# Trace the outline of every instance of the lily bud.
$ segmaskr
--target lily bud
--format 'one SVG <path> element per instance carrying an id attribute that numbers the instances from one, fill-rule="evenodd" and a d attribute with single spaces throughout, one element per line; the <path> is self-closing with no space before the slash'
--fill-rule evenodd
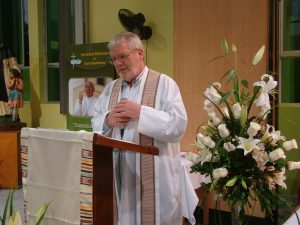
<path id="1" fill-rule="evenodd" d="M 230 133 L 226 126 L 226 124 L 222 124 L 218 126 L 219 133 L 222 138 L 224 138 L 228 136 L 229 136 Z"/>
<path id="2" fill-rule="evenodd" d="M 283 144 L 283 148 L 287 151 L 291 150 L 292 149 L 298 149 L 298 147 L 297 143 L 295 139 L 293 139 L 289 141 L 285 141 Z"/>
<path id="3" fill-rule="evenodd" d="M 204 144 L 205 145 L 210 148 L 214 148 L 215 146 L 215 142 L 213 141 L 212 140 L 209 136 L 205 136 L 202 140 Z"/>
<path id="4" fill-rule="evenodd" d="M 296 162 L 292 161 L 288 161 L 287 164 L 287 166 L 289 170 L 300 169 L 300 161 Z"/>
<path id="5" fill-rule="evenodd" d="M 248 129 L 247 128 L 247 132 L 251 138 L 252 137 L 255 136 L 257 133 L 261 128 L 261 127 L 258 123 L 252 122 L 250 122 L 250 125 Z"/>
<path id="6" fill-rule="evenodd" d="M 214 169 L 213 172 L 213 177 L 216 179 L 220 178 L 225 177 L 228 175 L 228 170 L 225 168 L 221 167 L 221 168 Z"/>
<path id="7" fill-rule="evenodd" d="M 284 151 L 280 148 L 276 148 L 278 149 L 271 151 L 273 152 L 270 152 L 269 156 L 271 161 L 273 162 L 281 158 L 286 158 L 286 154 L 285 156 Z"/>
<path id="8" fill-rule="evenodd" d="M 239 119 L 241 115 L 241 107 L 239 103 L 235 103 L 232 107 L 232 109 L 233 115 L 235 119 Z"/>

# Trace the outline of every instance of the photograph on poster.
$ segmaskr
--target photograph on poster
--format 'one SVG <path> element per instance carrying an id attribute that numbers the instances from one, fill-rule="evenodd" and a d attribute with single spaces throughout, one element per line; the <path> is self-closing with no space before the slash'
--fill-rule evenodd
<path id="1" fill-rule="evenodd" d="M 103 90 L 106 85 L 113 80 L 111 79 L 113 78 L 106 77 L 103 77 L 99 78 L 73 78 L 69 80 L 69 114 L 73 116 L 93 116 L 92 111 L 93 113 L 93 106 L 96 100 Z"/>

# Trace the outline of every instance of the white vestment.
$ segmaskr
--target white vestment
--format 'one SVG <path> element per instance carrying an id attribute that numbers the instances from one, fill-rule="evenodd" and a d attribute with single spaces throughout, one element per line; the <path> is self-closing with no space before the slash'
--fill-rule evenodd
<path id="1" fill-rule="evenodd" d="M 79 99 L 76 100 L 74 110 L 74 115 L 83 116 L 93 116 L 93 108 L 95 103 L 97 99 L 97 97 L 93 96 L 90 97 L 84 96 L 83 95 L 82 104 L 79 103 Z"/>
<path id="2" fill-rule="evenodd" d="M 131 120 L 124 129 L 124 133 L 123 140 L 129 141 L 139 144 L 139 132 L 154 139 L 154 146 L 159 147 L 159 156 L 155 156 L 155 200 L 157 216 L 156 218 L 156 225 L 178 225 L 182 223 L 181 211 L 180 158 L 180 147 L 179 142 L 186 129 L 187 117 L 185 109 L 178 86 L 171 78 L 161 73 L 159 82 L 155 104 L 155 109 L 148 106 L 142 106 L 139 119 Z M 121 165 L 122 181 L 121 196 L 121 200 L 117 198 L 118 203 L 119 221 L 118 225 L 137 225 L 141 224 L 140 217 L 140 202 L 139 177 L 139 157 L 132 153 L 124 153 Z M 102 132 L 106 115 L 110 112 L 108 110 L 109 100 L 114 82 L 108 84 L 97 101 L 94 108 L 94 116 L 92 120 L 93 130 Z M 149 69 L 145 67 L 138 79 L 131 87 L 128 85 L 122 85 L 121 92 L 118 99 L 126 98 L 140 103 L 144 85 Z M 120 131 L 120 127 L 113 127 L 112 134 L 113 138 L 121 139 Z"/>

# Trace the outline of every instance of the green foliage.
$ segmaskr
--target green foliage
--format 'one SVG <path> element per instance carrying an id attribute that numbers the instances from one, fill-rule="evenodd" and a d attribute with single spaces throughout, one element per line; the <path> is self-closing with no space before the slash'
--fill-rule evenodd
<path id="1" fill-rule="evenodd" d="M 13 200 L 15 191 L 19 189 L 21 187 L 10 190 L 9 191 L 8 196 L 6 202 L 2 216 L 0 216 L 0 223 L 1 225 L 5 225 L 8 219 L 13 218 L 13 220 L 14 220 L 16 213 L 13 206 Z M 42 207 L 39 210 L 37 214 L 35 225 L 40 225 L 42 221 L 50 203 L 44 203 Z M 20 225 L 22 225 L 21 223 Z"/>

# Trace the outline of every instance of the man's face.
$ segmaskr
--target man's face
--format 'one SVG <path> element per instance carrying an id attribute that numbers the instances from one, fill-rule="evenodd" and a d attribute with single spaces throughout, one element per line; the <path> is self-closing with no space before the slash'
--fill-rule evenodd
<path id="1" fill-rule="evenodd" d="M 85 87 L 85 92 L 87 97 L 92 97 L 94 92 L 94 85 L 91 83 L 87 83 Z"/>
<path id="2" fill-rule="evenodd" d="M 144 58 L 143 53 L 144 53 L 142 49 L 138 49 L 132 50 L 128 48 L 128 44 L 125 42 L 121 42 L 123 43 L 118 44 L 115 48 L 110 50 L 110 55 L 111 57 L 117 73 L 121 77 L 125 80 L 129 82 L 130 82 L 140 73 L 144 66 Z"/>

